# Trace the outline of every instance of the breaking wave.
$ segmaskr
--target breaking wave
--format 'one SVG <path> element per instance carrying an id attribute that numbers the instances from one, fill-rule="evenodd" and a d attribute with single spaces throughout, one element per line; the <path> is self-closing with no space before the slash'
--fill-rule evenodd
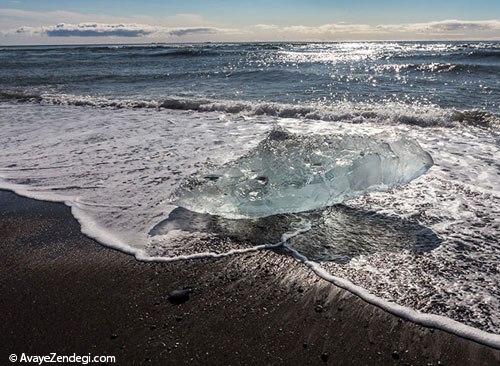
<path id="1" fill-rule="evenodd" d="M 112 99 L 104 97 L 82 96 L 67 94 L 34 93 L 19 91 L 0 92 L 0 101 L 28 102 L 53 105 L 68 105 L 101 108 L 113 108 L 120 109 L 124 108 L 137 109 L 142 108 L 165 109 L 206 112 L 219 112 L 233 114 L 241 114 L 249 117 L 264 116 L 318 120 L 333 122 L 390 124 L 400 124 L 415 125 L 423 127 L 453 127 L 459 125 L 465 125 L 483 127 L 495 127 L 500 124 L 500 116 L 482 110 L 458 110 L 441 108 L 431 105 L 413 105 L 396 102 L 376 103 L 363 103 L 339 102 L 331 105 L 325 104 L 302 104 L 296 105 L 272 102 L 258 102 L 223 100 L 214 100 L 203 98 L 191 98 L 175 97 L 154 100 Z"/>

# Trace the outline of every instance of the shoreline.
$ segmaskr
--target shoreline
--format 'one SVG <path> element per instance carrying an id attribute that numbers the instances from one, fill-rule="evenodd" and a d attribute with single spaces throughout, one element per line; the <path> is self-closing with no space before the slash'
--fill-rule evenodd
<path id="1" fill-rule="evenodd" d="M 326 271 L 317 263 L 309 259 L 293 249 L 286 247 L 286 251 L 297 261 L 306 267 L 319 278 L 333 285 L 346 291 L 367 303 L 400 318 L 428 328 L 437 329 L 480 344 L 500 350 L 500 335 L 483 331 L 445 316 L 429 313 L 420 312 L 414 309 L 396 304 L 374 295 L 368 291 L 344 278 L 336 276 Z M 6 182 L 0 176 L 0 191 L 11 192 L 20 197 L 46 202 L 61 204 L 69 208 L 72 216 L 80 224 L 80 230 L 82 234 L 109 249 L 115 250 L 133 257 L 138 261 L 148 263 L 165 263 L 182 262 L 190 260 L 211 259 L 217 259 L 265 250 L 279 249 L 286 240 L 284 238 L 279 244 L 265 244 L 252 247 L 231 250 L 227 252 L 217 253 L 207 252 L 171 257 L 150 257 L 144 251 L 130 246 L 112 234 L 107 232 L 91 219 L 75 204 L 68 200 L 64 200 L 52 193 L 38 194 L 30 190 L 25 186 Z M 304 229 L 299 229 L 293 236 L 301 233 Z"/>
<path id="2" fill-rule="evenodd" d="M 166 361 L 195 364 L 261 363 L 348 364 L 452 364 L 491 365 L 500 362 L 500 351 L 440 330 L 427 328 L 394 316 L 319 278 L 306 267 L 292 258 L 268 250 L 215 259 L 202 259 L 163 263 L 138 261 L 132 256 L 102 245 L 82 234 L 79 224 L 64 204 L 39 201 L 22 197 L 8 191 L 0 190 L 0 241 L 3 245 L 1 284 L 3 297 L 0 308 L 4 317 L 2 337 L 3 358 L 12 353 L 45 354 L 49 352 L 116 355 L 118 364 Z M 188 286 L 193 289 L 187 302 L 177 305 L 172 304 L 167 300 L 168 292 Z"/>

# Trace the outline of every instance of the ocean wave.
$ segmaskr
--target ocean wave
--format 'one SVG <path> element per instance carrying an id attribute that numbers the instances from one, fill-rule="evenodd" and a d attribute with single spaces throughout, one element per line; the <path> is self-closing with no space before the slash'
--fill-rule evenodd
<path id="1" fill-rule="evenodd" d="M 450 72 L 459 73 L 492 73 L 497 74 L 500 70 L 499 66 L 495 65 L 468 64 L 456 63 L 445 63 L 433 62 L 431 63 L 406 63 L 386 64 L 377 66 L 373 69 L 383 72 L 386 71 L 399 73 L 409 71 L 409 72 L 414 71 L 428 73 L 446 73 Z"/>
<path id="2" fill-rule="evenodd" d="M 433 60 L 437 59 L 448 60 L 474 60 L 485 59 L 489 61 L 493 59 L 496 60 L 500 59 L 500 49 L 496 48 L 486 48 L 482 49 L 471 49 L 435 51 L 427 51 L 423 52 L 418 50 L 414 51 L 399 53 L 388 53 L 379 57 L 388 60 L 405 60 L 409 59 L 426 60 Z"/>
<path id="3" fill-rule="evenodd" d="M 444 72 L 449 72 L 455 70 L 459 65 L 455 64 L 445 63 L 440 63 L 418 64 L 407 64 L 403 63 L 401 64 L 386 64 L 377 66 L 374 68 L 378 71 L 385 71 L 394 72 L 398 73 L 406 71 L 412 71 L 435 72 L 439 73 Z"/>
<path id="4" fill-rule="evenodd" d="M 219 55 L 219 53 L 212 50 L 209 50 L 197 48 L 178 48 L 165 51 L 157 52 L 136 52 L 124 54 L 117 54 L 118 57 L 142 57 L 146 58 L 165 57 L 165 58 L 170 57 L 174 58 L 175 57 L 183 58 L 194 57 L 215 57 Z"/>
<path id="5" fill-rule="evenodd" d="M 169 45 L 153 44 L 151 45 L 111 45 L 85 46 L 81 45 L 73 46 L 33 47 L 0 47 L 1 51 L 14 53 L 19 52 L 25 53 L 27 51 L 31 53 L 42 54 L 65 53 L 69 51 L 77 53 L 84 53 L 103 54 L 108 56 L 115 55 L 118 57 L 158 57 L 162 56 L 173 57 L 219 56 L 219 52 L 214 51 L 220 47 L 212 47 L 208 45 L 205 47 L 185 45 L 181 46 Z"/>
<path id="6" fill-rule="evenodd" d="M 488 58 L 492 57 L 496 58 L 500 58 L 500 49 L 498 48 L 493 48 L 491 49 L 485 49 L 475 50 L 467 53 L 465 54 L 469 57 L 475 58 L 473 57 L 480 58 Z"/>
<path id="7" fill-rule="evenodd" d="M 156 49 L 160 48 L 177 49 L 191 47 L 195 47 L 195 44 L 182 44 L 177 45 L 173 44 L 152 43 L 150 44 L 118 44 L 114 45 L 110 44 L 108 45 L 104 44 L 90 45 L 65 45 L 43 46 L 6 46 L 0 47 L 0 50 L 5 51 L 13 51 L 17 50 L 28 51 L 38 51 L 42 52 L 55 50 L 59 51 L 78 50 L 90 51 L 134 49 L 134 50 L 145 49 Z"/>
<path id="8" fill-rule="evenodd" d="M 105 97 L 81 96 L 67 94 L 29 93 L 18 91 L 0 92 L 0 101 L 30 102 L 53 105 L 68 105 L 99 108 L 123 108 L 138 109 L 142 108 L 179 110 L 205 112 L 219 112 L 231 114 L 242 114 L 250 117 L 265 116 L 284 118 L 292 118 L 318 120 L 335 122 L 391 124 L 400 124 L 415 125 L 423 127 L 451 127 L 462 125 L 491 128 L 500 125 L 500 116 L 486 111 L 474 110 L 461 110 L 446 109 L 433 106 L 404 104 L 396 102 L 376 103 L 357 103 L 339 102 L 331 105 L 317 104 L 302 104 L 296 105 L 271 102 L 257 102 L 222 100 L 213 100 L 202 98 L 166 98 L 154 100 L 110 99 Z"/>

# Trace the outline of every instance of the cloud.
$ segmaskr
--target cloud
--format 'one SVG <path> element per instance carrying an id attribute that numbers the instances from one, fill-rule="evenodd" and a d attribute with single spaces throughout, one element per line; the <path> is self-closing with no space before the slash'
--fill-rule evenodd
<path id="1" fill-rule="evenodd" d="M 434 22 L 398 24 L 388 24 L 374 25 L 364 24 L 334 23 L 315 26 L 294 25 L 281 27 L 274 25 L 259 24 L 253 27 L 258 31 L 263 30 L 271 30 L 291 34 L 298 34 L 306 36 L 329 36 L 345 34 L 371 34 L 394 33 L 440 34 L 445 35 L 459 31 L 463 33 L 472 32 L 496 32 L 500 36 L 500 20 L 471 21 L 447 20 Z"/>
<path id="2" fill-rule="evenodd" d="M 61 23 L 54 26 L 35 28 L 30 29 L 22 28 L 15 31 L 18 33 L 28 32 L 34 34 L 43 34 L 49 37 L 69 37 L 73 36 L 82 37 L 110 36 L 121 37 L 139 37 L 149 35 L 157 31 L 154 27 L 135 24 L 111 24 L 89 23 L 71 24 Z"/>
<path id="3" fill-rule="evenodd" d="M 444 20 L 446 21 L 428 23 L 424 28 L 424 29 L 432 31 L 444 32 L 467 31 L 490 31 L 488 30 L 499 31 L 500 29 L 500 20 L 471 21 L 451 20 Z"/>
<path id="4" fill-rule="evenodd" d="M 376 31 L 387 32 L 411 32 L 425 34 L 441 34 L 445 35 L 459 31 L 463 34 L 471 33 L 494 32 L 500 33 L 500 20 L 494 20 L 470 21 L 462 20 L 445 20 L 441 21 L 422 23 L 399 24 L 393 25 L 379 25 L 376 27 Z"/>
<path id="5" fill-rule="evenodd" d="M 7 44 L 62 43 L 93 43 L 100 42 L 107 36 L 112 43 L 121 42 L 127 37 L 129 42 L 142 42 L 146 39 L 153 41 L 174 41 L 185 42 L 208 41 L 315 41 L 358 40 L 397 40 L 454 39 L 500 39 L 500 21 L 495 19 L 491 20 L 447 20 L 428 22 L 392 24 L 371 24 L 338 22 L 311 26 L 298 24 L 281 25 L 271 24 L 257 24 L 250 26 L 240 26 L 237 30 L 211 22 L 196 14 L 176 14 L 158 17 L 139 15 L 123 17 L 58 10 L 50 11 L 29 11 L 17 9 L 0 9 L 0 42 Z"/>
<path id="6" fill-rule="evenodd" d="M 216 28 L 217 25 L 206 20 L 201 16 L 197 14 L 183 13 L 159 16 L 157 17 L 142 15 L 126 16 L 113 16 L 102 14 L 82 13 L 62 10 L 44 11 L 31 11 L 18 9 L 0 8 L 0 35 L 15 37 L 19 40 L 31 38 L 31 42 L 35 42 L 40 35 L 46 36 L 50 35 L 67 38 L 72 36 L 85 37 L 89 40 L 94 36 L 99 37 L 106 36 L 135 38 L 161 34 L 155 31 L 159 31 L 179 29 Z M 69 25 L 98 24 L 95 30 L 90 27 L 81 27 L 69 28 Z M 57 24 L 66 24 L 65 28 L 57 29 Z M 204 33 L 200 30 L 198 34 Z M 110 25 L 104 28 L 103 25 Z M 190 33 L 195 34 L 196 30 Z M 111 29 L 113 25 L 116 29 Z"/>
<path id="7" fill-rule="evenodd" d="M 375 25 L 367 24 L 345 23 L 333 23 L 314 26 L 295 25 L 281 26 L 262 24 L 257 24 L 250 29 L 256 36 L 262 37 L 266 34 L 273 34 L 275 38 L 291 40 L 332 40 L 365 39 L 420 39 L 475 38 L 483 38 L 500 39 L 500 20 L 483 20 L 479 21 L 469 20 L 445 20 L 439 21 L 420 23 L 390 24 L 381 24 Z"/>
<path id="8" fill-rule="evenodd" d="M 27 27 L 20 27 L 13 32 L 17 34 L 40 35 L 50 37 L 135 37 L 158 36 L 166 35 L 170 36 L 181 37 L 189 35 L 214 34 L 225 31 L 214 27 L 196 27 L 174 28 L 159 26 L 155 26 L 140 24 L 115 24 L 93 23 L 81 23 L 75 24 L 61 23 L 53 26 Z"/>
<path id="9" fill-rule="evenodd" d="M 171 30 L 169 32 L 170 36 L 171 35 L 180 37 L 188 35 L 203 34 L 215 34 L 224 31 L 219 29 L 211 27 L 200 27 L 198 28 L 187 28 L 181 29 L 183 28 Z"/>
<path id="10" fill-rule="evenodd" d="M 261 30 L 273 30 L 278 29 L 280 28 L 276 25 L 272 24 L 257 24 L 253 26 L 254 29 Z"/>

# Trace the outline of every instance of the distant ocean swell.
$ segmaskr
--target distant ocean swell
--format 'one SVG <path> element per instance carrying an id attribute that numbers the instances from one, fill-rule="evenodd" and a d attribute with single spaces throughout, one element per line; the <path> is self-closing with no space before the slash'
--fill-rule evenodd
<path id="1" fill-rule="evenodd" d="M 268 116 L 284 118 L 301 118 L 337 122 L 392 124 L 400 124 L 415 125 L 423 127 L 451 127 L 462 125 L 496 128 L 500 125 L 500 116 L 489 112 L 477 110 L 465 110 L 461 111 L 430 106 L 409 105 L 401 103 L 336 103 L 332 105 L 312 104 L 295 105 L 269 102 L 256 102 L 221 100 L 213 100 L 202 98 L 169 98 L 153 100 L 110 99 L 105 97 L 79 96 L 66 94 L 30 93 L 13 91 L 11 92 L 0 92 L 0 101 L 28 102 L 52 105 L 65 105 L 82 106 L 98 108 L 124 108 L 137 109 L 141 108 L 164 109 L 206 112 L 218 112 L 251 116 Z"/>
<path id="2" fill-rule="evenodd" d="M 497 75 L 500 71 L 499 67 L 495 65 L 469 64 L 451 63 L 415 63 L 411 64 L 399 63 L 397 64 L 386 64 L 375 67 L 375 70 L 380 71 L 407 72 L 416 72 L 439 73 L 446 73 L 451 72 L 455 74 L 466 73 L 464 74 L 474 73 L 493 74 Z"/>
<path id="3" fill-rule="evenodd" d="M 468 49 L 461 49 L 453 50 L 445 52 L 429 52 L 421 54 L 418 54 L 411 52 L 395 55 L 389 58 L 400 59 L 405 59 L 405 58 L 418 56 L 420 59 L 429 58 L 433 59 L 437 57 L 452 56 L 459 59 L 469 59 L 492 58 L 500 58 L 500 49 L 496 48 L 487 48 L 483 49 L 474 49 L 469 51 Z"/>

